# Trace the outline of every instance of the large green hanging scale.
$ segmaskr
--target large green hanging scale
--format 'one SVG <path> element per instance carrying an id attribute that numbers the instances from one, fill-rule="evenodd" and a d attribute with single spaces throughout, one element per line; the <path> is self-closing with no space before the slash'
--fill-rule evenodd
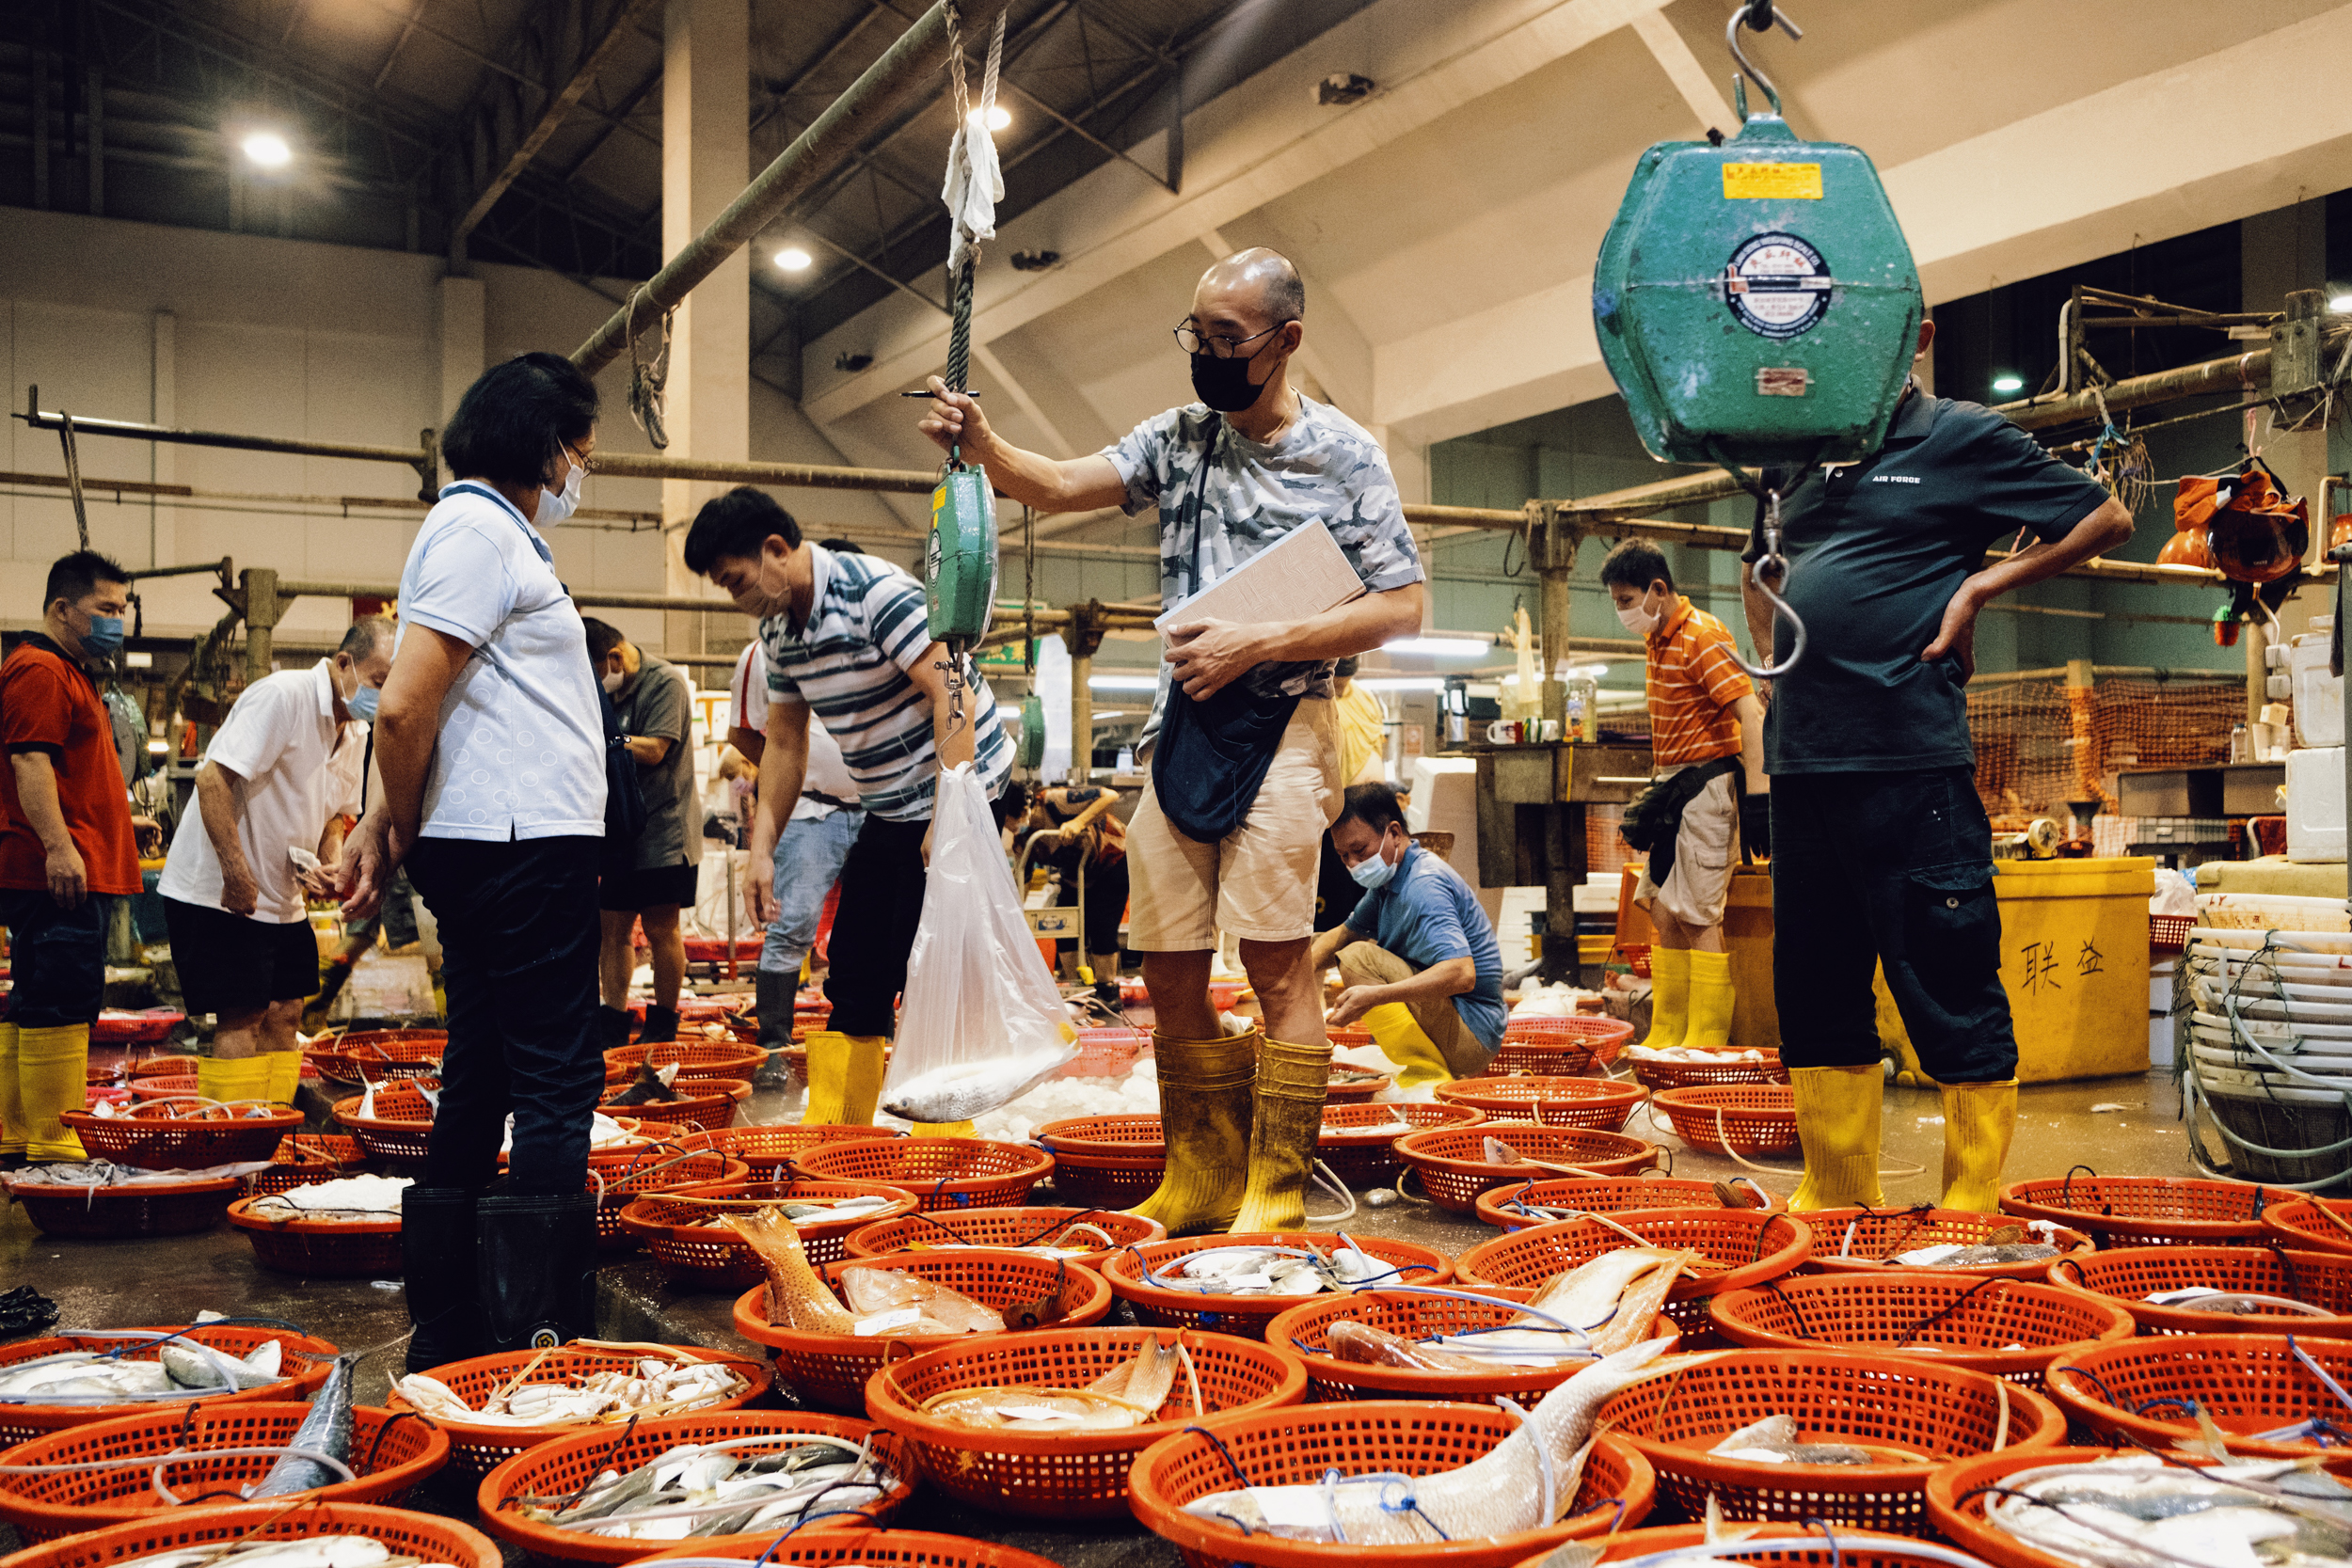
<path id="1" fill-rule="evenodd" d="M 1905 240 L 1870 158 L 1854 147 L 1800 140 L 1781 117 L 1778 94 L 1739 49 L 1738 27 L 1797 29 L 1766 0 L 1735 10 L 1727 36 L 1736 62 L 1766 90 L 1772 112 L 1748 115 L 1744 83 L 1733 79 L 1742 127 L 1727 143 L 1661 142 L 1644 153 L 1597 261 L 1593 308 L 1600 348 L 1644 445 L 1660 460 L 1753 467 L 1859 460 L 1881 446 L 1904 384 L 1923 311 L 1921 287 Z"/>
<path id="2" fill-rule="evenodd" d="M 960 651 L 990 631 L 998 569 L 998 531 L 994 499 L 984 468 L 952 461 L 932 492 L 931 523 L 925 558 L 929 635 Z"/>

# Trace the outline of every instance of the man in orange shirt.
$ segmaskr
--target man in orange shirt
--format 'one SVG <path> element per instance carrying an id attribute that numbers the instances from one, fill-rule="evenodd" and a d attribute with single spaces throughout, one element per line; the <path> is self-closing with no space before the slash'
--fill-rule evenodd
<path id="1" fill-rule="evenodd" d="M 1627 811 L 1625 835 L 1648 855 L 1634 895 L 1658 930 L 1652 953 L 1652 1025 L 1643 1044 L 1654 1048 L 1726 1049 L 1735 997 L 1723 928 L 1738 829 L 1758 853 L 1767 850 L 1761 705 L 1734 656 L 1736 645 L 1725 625 L 1677 594 L 1663 552 L 1645 540 L 1627 540 L 1611 551 L 1600 571 L 1622 624 L 1646 642 L 1646 695 L 1653 746 L 1654 782 Z"/>
<path id="2" fill-rule="evenodd" d="M 120 653 L 130 574 L 105 556 L 84 549 L 57 560 L 47 578 L 43 631 L 28 634 L 0 666 L 0 744 L 8 765 L 0 774 L 0 925 L 9 929 L 13 985 L 0 1026 L 0 1165 L 80 1161 L 85 1151 L 59 1117 L 83 1105 L 89 1032 L 102 1007 L 107 927 L 113 898 L 140 891 L 133 825 L 110 717 L 88 672 Z"/>

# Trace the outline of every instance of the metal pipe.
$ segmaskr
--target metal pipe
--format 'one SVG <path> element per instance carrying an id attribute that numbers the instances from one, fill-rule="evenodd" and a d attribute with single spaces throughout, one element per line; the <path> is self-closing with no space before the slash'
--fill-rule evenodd
<path id="1" fill-rule="evenodd" d="M 684 300 L 691 289 L 790 208 L 812 186 L 834 172 L 859 147 L 875 123 L 889 117 L 901 103 L 934 82 L 948 58 L 947 4 L 932 6 L 803 133 L 699 235 L 679 250 L 643 289 L 570 356 L 583 372 L 592 375 L 628 350 L 633 310 L 641 328 Z M 963 38 L 984 40 L 1009 0 L 963 0 L 956 14 Z"/>
<path id="2" fill-rule="evenodd" d="M 217 575 L 225 586 L 229 583 L 233 574 L 232 558 L 225 556 L 216 562 L 196 562 L 151 568 L 133 572 L 134 581 L 158 578 L 197 575 Z M 77 430 L 81 422 L 77 418 Z"/>
<path id="3" fill-rule="evenodd" d="M 404 448 L 265 436 L 176 428 L 137 422 L 76 416 L 72 417 L 75 435 L 108 436 L 158 442 L 369 461 L 397 462 L 417 469 L 422 482 L 420 499 L 434 499 L 437 485 L 438 455 L 432 430 L 422 431 L 418 448 Z M 28 386 L 27 410 L 17 416 L 34 430 L 56 431 L 63 427 L 63 415 L 38 408 L 38 384 Z"/>
<path id="4" fill-rule="evenodd" d="M 939 483 L 936 471 L 897 470 L 762 462 L 730 462 L 660 453 L 627 453 L 599 451 L 595 461 L 598 477 L 703 481 L 720 483 L 856 490 L 871 492 L 928 495 Z"/>

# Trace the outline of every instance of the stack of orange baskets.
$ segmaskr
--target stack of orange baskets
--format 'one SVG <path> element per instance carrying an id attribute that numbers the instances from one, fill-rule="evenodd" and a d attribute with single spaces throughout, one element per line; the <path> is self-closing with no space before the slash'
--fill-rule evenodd
<path id="1" fill-rule="evenodd" d="M 1089 1208 L 1120 1209 L 1142 1202 L 1156 1190 L 1165 1172 L 1167 1153 L 1162 1120 L 1156 1114 L 1099 1116 L 1057 1120 L 1037 1128 L 1033 1136 L 1052 1155 L 1055 1196 L 1069 1203 Z"/>

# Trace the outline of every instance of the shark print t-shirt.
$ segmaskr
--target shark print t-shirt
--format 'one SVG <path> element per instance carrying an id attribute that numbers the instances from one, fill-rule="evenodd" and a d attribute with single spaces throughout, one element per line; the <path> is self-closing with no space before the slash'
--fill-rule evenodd
<path id="1" fill-rule="evenodd" d="M 1104 452 L 1127 487 L 1123 510 L 1131 516 L 1156 503 L 1160 515 L 1162 606 L 1171 607 L 1301 528 L 1322 520 L 1368 591 L 1383 592 L 1423 580 L 1424 574 L 1386 456 L 1375 439 L 1343 412 L 1300 395 L 1298 418 L 1271 443 L 1251 441 L 1197 402 L 1147 420 Z M 1333 660 L 1261 663 L 1242 681 L 1258 697 L 1330 695 Z M 1201 499 L 1198 541 L 1186 515 L 1214 427 L 1214 453 Z M 1156 736 L 1168 691 L 1166 662 L 1146 738 Z"/>

